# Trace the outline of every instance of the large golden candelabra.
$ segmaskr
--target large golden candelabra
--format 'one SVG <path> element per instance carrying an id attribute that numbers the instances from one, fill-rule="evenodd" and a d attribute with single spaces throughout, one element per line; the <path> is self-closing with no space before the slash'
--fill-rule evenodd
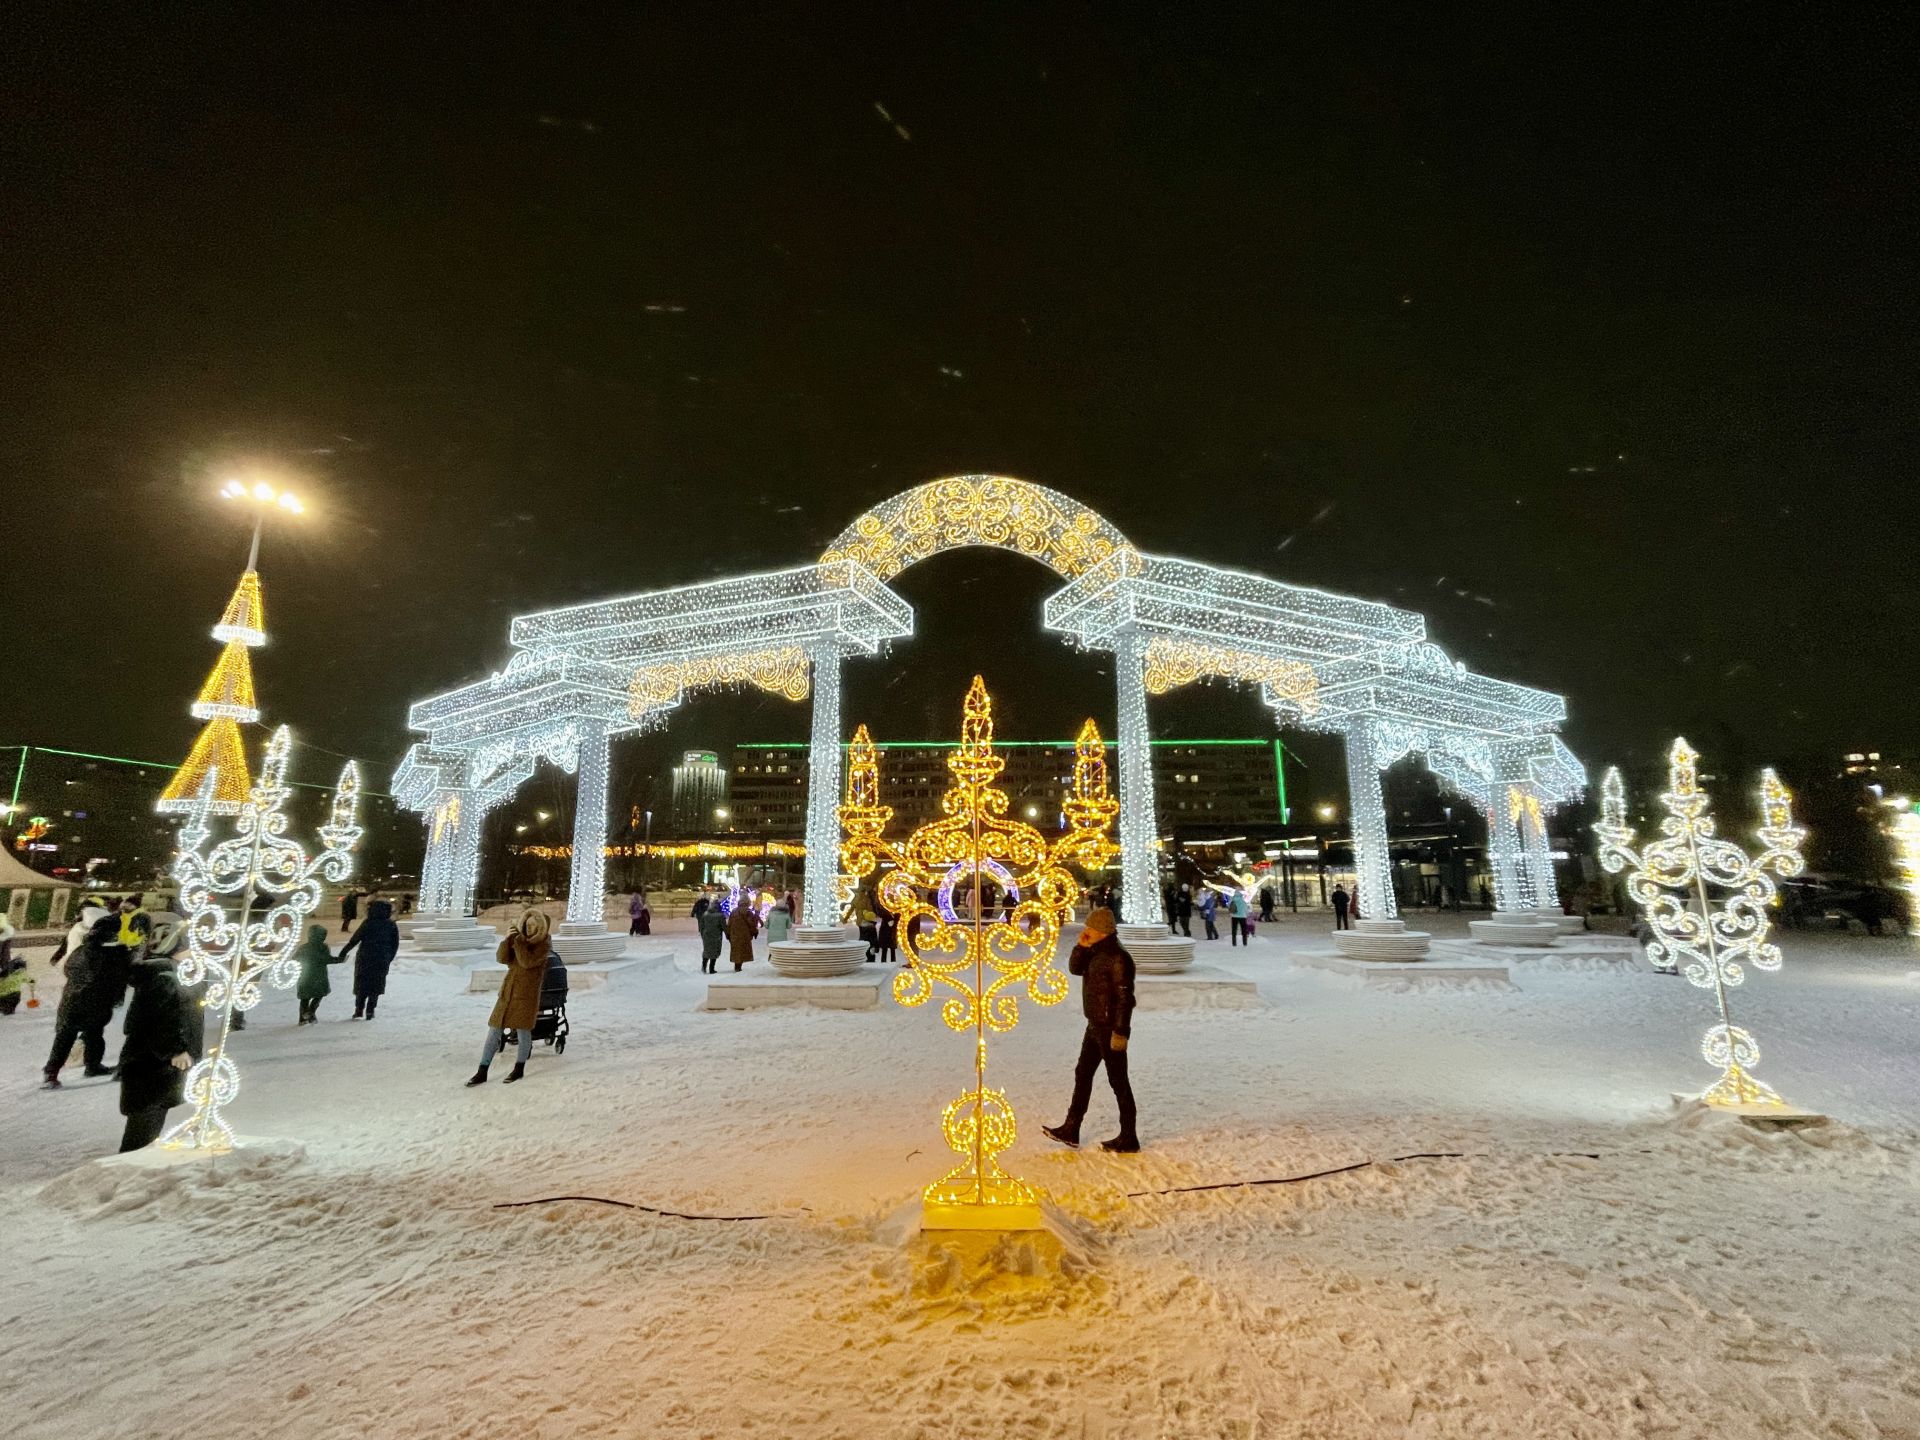
<path id="1" fill-rule="evenodd" d="M 1653 935 L 1646 949 L 1656 967 L 1670 959 L 1693 986 L 1714 989 L 1720 1022 L 1708 1029 L 1701 1045 L 1704 1060 L 1721 1068 L 1721 1078 L 1698 1097 L 1709 1105 L 1733 1109 L 1784 1109 L 1782 1097 L 1748 1073 L 1759 1061 L 1759 1047 L 1751 1033 L 1731 1023 L 1729 991 L 1743 984 L 1746 964 L 1763 971 L 1777 971 L 1783 962 L 1779 948 L 1767 940 L 1771 925 L 1768 909 L 1776 894 L 1772 873 L 1786 878 L 1801 873 L 1804 831 L 1792 824 L 1789 792 L 1770 768 L 1763 772 L 1760 838 L 1766 849 L 1751 860 L 1740 847 L 1717 836 L 1707 796 L 1698 786 L 1697 754 L 1682 737 L 1670 749 L 1670 787 L 1660 798 L 1669 815 L 1662 823 L 1663 838 L 1634 851 L 1634 831 L 1626 822 L 1624 790 L 1616 767 L 1603 780 L 1601 820 L 1594 827 L 1603 866 L 1614 874 L 1626 869 L 1628 894 L 1640 905 Z M 1716 911 L 1709 886 L 1730 892 Z"/>
<path id="2" fill-rule="evenodd" d="M 1003 1091 L 986 1086 L 987 1032 L 1005 1032 L 1018 1024 L 1020 990 L 1037 1005 L 1055 1005 L 1068 994 L 1068 978 L 1053 962 L 1059 934 L 1082 889 L 1069 865 L 1093 872 L 1107 865 L 1118 851 L 1108 835 L 1119 804 L 1109 794 L 1104 743 L 1091 719 L 1077 737 L 1073 792 L 1063 805 L 1068 829 L 1052 842 L 1031 826 L 1008 818 L 1009 798 L 992 784 L 1006 763 L 993 751 L 991 698 L 977 675 L 965 700 L 961 744 L 947 761 L 954 780 L 942 802 L 943 818 L 924 825 L 898 845 L 882 837 L 893 810 L 880 802 L 878 755 L 864 724 L 851 742 L 842 826 L 842 871 L 856 888 L 879 870 L 876 900 L 896 917 L 908 965 L 893 978 L 895 999 L 911 1008 L 941 994 L 941 1018 L 951 1030 L 975 1033 L 975 1084 L 945 1106 L 942 1134 L 960 1162 L 923 1191 L 924 1229 L 1039 1229 L 1038 1194 L 998 1163 L 1017 1135 L 1014 1112 Z M 1000 904 L 989 903 L 987 885 L 999 892 Z"/>

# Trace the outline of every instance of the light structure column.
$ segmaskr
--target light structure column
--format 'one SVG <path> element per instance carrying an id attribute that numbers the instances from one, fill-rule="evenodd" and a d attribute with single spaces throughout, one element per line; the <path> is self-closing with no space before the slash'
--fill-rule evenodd
<path id="1" fill-rule="evenodd" d="M 472 919 L 484 814 L 472 789 L 444 790 L 431 810 L 428 853 L 422 872 L 421 906 L 426 912 L 408 937 L 423 950 L 439 953 L 466 953 L 489 949 L 498 941 L 493 929 Z"/>
<path id="2" fill-rule="evenodd" d="M 840 927 L 841 909 L 837 886 L 840 829 L 837 812 L 842 781 L 841 726 L 841 655 L 832 641 L 821 641 L 807 646 L 811 667 L 811 718 L 805 839 L 807 859 L 803 898 L 804 921 L 810 928 Z"/>
<path id="3" fill-rule="evenodd" d="M 1118 635 L 1114 649 L 1117 695 L 1117 727 L 1116 752 L 1121 804 L 1118 824 L 1121 853 L 1122 918 L 1131 925 L 1164 924 L 1163 904 L 1156 857 L 1157 817 L 1144 667 L 1145 642 L 1131 625 Z"/>
<path id="4" fill-rule="evenodd" d="M 1347 960 L 1373 963 L 1409 963 L 1424 960 L 1430 945 L 1429 933 L 1409 930 L 1398 917 L 1392 879 L 1386 810 L 1382 785 L 1382 753 L 1372 716 L 1360 715 L 1348 721 L 1345 732 L 1351 830 L 1360 916 L 1351 929 L 1334 931 L 1333 948 Z"/>
<path id="5" fill-rule="evenodd" d="M 1116 632 L 1114 643 L 1117 701 L 1116 750 L 1120 789 L 1119 830 L 1121 877 L 1121 939 L 1142 973 L 1175 973 L 1190 968 L 1194 957 L 1194 940 L 1172 934 L 1165 918 L 1156 853 L 1157 815 L 1145 678 L 1146 641 L 1131 624 Z"/>
<path id="6" fill-rule="evenodd" d="M 449 862 L 448 911 L 453 917 L 466 917 L 474 914 L 480 846 L 484 817 L 470 792 L 454 797 L 454 807 L 449 824 L 452 834 Z"/>
<path id="7" fill-rule="evenodd" d="M 418 910 L 432 914 L 446 914 L 451 908 L 452 862 L 452 832 L 442 819 L 443 801 L 430 807 L 426 815 L 427 842 L 422 866 Z"/>
<path id="8" fill-rule="evenodd" d="M 1352 839 L 1360 913 L 1364 918 L 1386 920 L 1397 918 L 1397 905 L 1391 881 L 1391 860 L 1378 750 L 1372 731 L 1372 722 L 1365 717 L 1350 721 L 1345 735 Z"/>
<path id="9" fill-rule="evenodd" d="M 604 928 L 605 850 L 608 821 L 607 802 L 610 749 L 606 725 L 591 721 L 581 723 L 576 766 L 577 781 L 570 879 L 566 917 L 568 922 Z"/>
<path id="10" fill-rule="evenodd" d="M 770 967 L 785 979 L 825 979 L 861 971 L 867 952 L 854 927 L 842 923 L 838 883 L 841 830 L 838 811 L 842 784 L 841 721 L 841 649 L 835 641 L 821 638 L 806 646 L 811 668 L 811 716 L 805 844 L 807 853 L 802 902 L 803 922 L 795 925 L 786 940 L 768 946 Z"/>
<path id="11" fill-rule="evenodd" d="M 608 777 L 610 754 L 608 727 L 602 720 L 579 721 L 575 769 L 577 784 L 566 918 L 554 929 L 553 944 L 561 959 L 572 966 L 613 961 L 623 956 L 627 935 L 609 929 L 605 917 L 605 851 L 608 823 Z"/>
<path id="12" fill-rule="evenodd" d="M 1488 829 L 1488 855 L 1493 874 L 1494 912 L 1488 919 L 1471 921 L 1468 927 L 1475 940 L 1488 945 L 1523 948 L 1550 947 L 1562 927 L 1554 921 L 1543 918 L 1538 911 L 1523 792 L 1509 785 L 1495 784 L 1487 792 L 1485 806 Z M 1544 860 L 1544 832 L 1538 845 Z"/>
<path id="13" fill-rule="evenodd" d="M 1533 907 L 1540 912 L 1558 915 L 1561 909 L 1545 818 L 1545 809 L 1534 803 L 1525 809 L 1520 817 L 1523 870 L 1526 876 L 1525 887 L 1531 894 Z"/>

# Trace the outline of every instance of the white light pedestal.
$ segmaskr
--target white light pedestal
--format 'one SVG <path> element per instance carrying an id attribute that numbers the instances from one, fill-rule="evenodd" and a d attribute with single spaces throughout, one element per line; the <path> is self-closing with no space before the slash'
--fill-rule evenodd
<path id="1" fill-rule="evenodd" d="M 1549 947 L 1562 932 L 1560 926 L 1531 911 L 1504 912 L 1496 910 L 1488 919 L 1469 922 L 1469 930 L 1476 941 L 1486 945 L 1537 948 Z"/>
<path id="2" fill-rule="evenodd" d="M 767 957 L 773 970 L 780 976 L 792 979 L 824 978 L 849 975 L 861 969 L 867 958 L 868 948 L 854 927 L 845 925 L 822 926 L 798 925 L 791 929 L 788 939 L 768 944 Z"/>
<path id="3" fill-rule="evenodd" d="M 1397 919 L 1361 919 L 1354 922 L 1351 929 L 1334 931 L 1331 938 L 1335 952 L 1347 959 L 1401 964 L 1423 960 L 1427 956 L 1431 942 L 1430 933 L 1408 930 L 1404 921 Z"/>
<path id="4" fill-rule="evenodd" d="M 1187 970 L 1194 964 L 1195 942 L 1191 937 L 1174 936 L 1167 924 L 1135 924 L 1121 923 L 1116 926 L 1120 945 L 1133 957 L 1137 974 L 1154 975 L 1176 974 Z"/>
<path id="5" fill-rule="evenodd" d="M 625 952 L 628 937 L 626 933 L 613 931 L 604 921 L 562 921 L 554 928 L 551 938 L 553 948 L 567 965 L 604 963 L 618 960 Z"/>
<path id="6" fill-rule="evenodd" d="M 1540 906 L 1529 912 L 1539 920 L 1553 925 L 1558 936 L 1573 936 L 1585 933 L 1585 922 L 1583 916 L 1566 914 L 1559 906 Z"/>
<path id="7" fill-rule="evenodd" d="M 414 945 L 422 951 L 437 955 L 490 954 L 497 949 L 500 937 L 492 926 L 480 923 L 470 916 L 448 914 L 434 917 L 432 922 L 416 926 L 411 938 Z"/>
<path id="8" fill-rule="evenodd" d="M 395 923 L 403 940 L 411 940 L 420 928 L 436 924 L 447 917 L 444 912 L 418 911 L 412 914 L 395 918 Z"/>

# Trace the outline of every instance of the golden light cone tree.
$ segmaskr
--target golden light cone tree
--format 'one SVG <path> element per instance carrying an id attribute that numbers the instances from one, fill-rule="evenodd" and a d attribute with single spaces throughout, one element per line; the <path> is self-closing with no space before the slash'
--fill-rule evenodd
<path id="1" fill-rule="evenodd" d="M 251 569 L 244 572 L 211 636 L 225 646 L 189 711 L 193 716 L 206 722 L 183 763 L 165 788 L 155 808 L 159 813 L 190 814 L 200 808 L 202 788 L 210 774 L 215 778 L 207 809 L 212 814 L 236 815 L 249 799 L 249 767 L 239 726 L 259 720 L 249 650 L 265 643 L 263 598 L 258 573 Z"/>
<path id="2" fill-rule="evenodd" d="M 877 899 L 897 918 L 908 965 L 893 978 L 895 999 L 914 1008 L 941 994 L 941 1018 L 950 1029 L 975 1034 L 975 1083 L 945 1107 L 942 1134 L 960 1161 L 923 1191 L 924 1229 L 1039 1229 L 1038 1193 L 1002 1168 L 998 1158 L 1016 1140 L 1016 1116 L 1004 1093 L 986 1085 L 988 1034 L 1010 1030 L 1018 1023 L 1020 992 L 1040 1006 L 1056 1004 L 1068 994 L 1068 978 L 1053 961 L 1061 929 L 1082 889 L 1069 865 L 1090 871 L 1105 867 L 1118 851 L 1109 834 L 1118 806 L 1108 789 L 1105 747 L 1091 719 L 1077 738 L 1073 794 L 1063 805 L 1068 829 L 1051 842 L 1033 827 L 1008 818 L 1009 798 L 993 784 L 1006 762 L 993 751 L 991 701 L 982 678 L 976 675 L 965 701 L 961 743 L 947 761 L 954 781 L 942 801 L 943 818 L 927 823 L 898 845 L 883 838 L 893 810 L 880 802 L 878 754 L 863 724 L 850 745 L 841 857 L 843 874 L 855 887 L 886 866 L 877 883 Z M 990 919 L 984 889 L 989 882 L 1011 903 Z M 962 916 L 955 897 L 971 900 Z"/>

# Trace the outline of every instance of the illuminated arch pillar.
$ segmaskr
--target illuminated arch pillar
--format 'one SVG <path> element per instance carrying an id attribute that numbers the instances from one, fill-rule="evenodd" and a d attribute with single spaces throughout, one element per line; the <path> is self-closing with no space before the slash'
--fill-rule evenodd
<path id="1" fill-rule="evenodd" d="M 1118 710 L 1116 749 L 1120 792 L 1119 837 L 1121 852 L 1122 918 L 1131 925 L 1155 925 L 1165 921 L 1156 856 L 1157 818 L 1144 667 L 1145 646 L 1137 631 L 1130 626 L 1119 634 L 1114 648 Z"/>
<path id="2" fill-rule="evenodd" d="M 1372 920 L 1389 920 L 1397 918 L 1397 905 L 1391 881 L 1391 865 L 1387 822 L 1381 778 L 1380 754 L 1369 719 L 1359 718 L 1347 724 L 1346 747 L 1352 842 L 1361 917 Z"/>
<path id="3" fill-rule="evenodd" d="M 451 904 L 453 834 L 451 828 L 446 825 L 443 810 L 447 800 L 442 796 L 428 809 L 425 820 L 427 842 L 420 880 L 418 908 L 422 913 L 439 914 L 448 912 Z"/>
<path id="4" fill-rule="evenodd" d="M 1490 791 L 1484 804 L 1488 830 L 1488 856 L 1493 875 L 1494 907 L 1497 912 L 1516 914 L 1530 909 L 1534 903 L 1530 893 L 1525 865 L 1524 847 L 1506 788 L 1497 786 Z"/>
<path id="5" fill-rule="evenodd" d="M 604 928 L 605 850 L 608 822 L 608 775 L 610 750 L 606 725 L 589 721 L 580 725 L 576 771 L 577 782 L 569 889 L 566 916 L 568 922 Z"/>
<path id="6" fill-rule="evenodd" d="M 470 791 L 455 797 L 459 807 L 451 824 L 452 834 L 449 857 L 448 912 L 454 917 L 467 917 L 474 913 L 481 838 L 484 816 Z"/>
<path id="7" fill-rule="evenodd" d="M 806 823 L 807 862 L 803 897 L 804 921 L 809 927 L 839 927 L 842 916 L 836 888 L 840 834 L 837 812 L 842 781 L 841 728 L 841 658 L 837 645 L 824 641 L 808 646 L 812 670 L 811 718 Z"/>
<path id="8" fill-rule="evenodd" d="M 1536 803 L 1523 810 L 1519 820 L 1525 890 L 1530 893 L 1532 906 L 1541 911 L 1559 912 L 1561 907 L 1551 855 L 1551 847 L 1546 825 L 1546 810 Z"/>

